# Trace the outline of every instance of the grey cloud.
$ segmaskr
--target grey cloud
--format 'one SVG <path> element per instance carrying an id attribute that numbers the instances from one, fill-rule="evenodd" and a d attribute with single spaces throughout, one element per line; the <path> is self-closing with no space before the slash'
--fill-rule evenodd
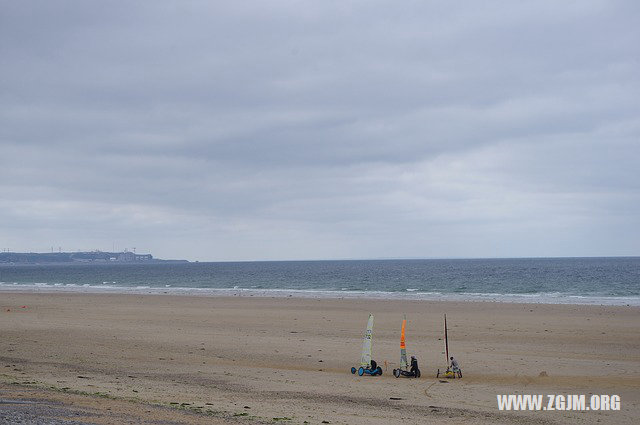
<path id="1" fill-rule="evenodd" d="M 610 219 L 611 235 L 638 224 L 638 135 L 639 35 L 636 2 L 462 2 L 446 4 L 435 2 L 342 2 L 302 3 L 102 2 L 0 2 L 0 188 L 3 192 L 0 237 L 16 249 L 35 249 L 56 239 L 75 245 L 109 248 L 113 239 L 129 239 L 165 256 L 210 259 L 348 257 L 544 255 L 544 226 L 570 229 L 561 243 L 548 233 L 549 255 L 638 253 L 636 242 L 621 241 L 618 248 L 605 233 L 586 247 L 583 236 Z"/>

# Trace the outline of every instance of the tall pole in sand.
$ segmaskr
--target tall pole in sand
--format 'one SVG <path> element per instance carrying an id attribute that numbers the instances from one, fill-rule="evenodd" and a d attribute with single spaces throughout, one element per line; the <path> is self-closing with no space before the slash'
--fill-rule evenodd
<path id="1" fill-rule="evenodd" d="M 448 369 L 449 367 L 449 355 L 448 342 L 447 323 L 446 318 L 446 314 L 444 314 L 444 334 L 445 338 L 446 356 L 446 362 Z"/>

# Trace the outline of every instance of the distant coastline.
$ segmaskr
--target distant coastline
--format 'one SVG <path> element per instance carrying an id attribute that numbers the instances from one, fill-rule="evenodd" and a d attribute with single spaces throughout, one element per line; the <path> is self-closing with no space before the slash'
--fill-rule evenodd
<path id="1" fill-rule="evenodd" d="M 0 252 L 0 265 L 50 265 L 105 264 L 145 264 L 170 263 L 188 263 L 188 260 L 174 260 L 156 259 L 150 254 L 139 254 L 129 251 L 117 252 L 88 251 L 84 252 L 62 252 L 38 253 Z"/>

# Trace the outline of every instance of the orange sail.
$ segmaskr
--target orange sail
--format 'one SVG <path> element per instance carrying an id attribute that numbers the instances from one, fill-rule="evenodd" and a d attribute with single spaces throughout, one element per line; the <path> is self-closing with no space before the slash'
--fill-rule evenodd
<path id="1" fill-rule="evenodd" d="M 408 366 L 406 351 L 405 339 L 406 317 L 407 316 L 405 316 L 402 323 L 400 344 L 401 358 L 400 364 L 401 368 L 406 369 Z"/>
<path id="2" fill-rule="evenodd" d="M 406 322 L 406 318 L 404 318 L 402 323 L 401 334 L 400 348 L 402 349 L 406 349 L 405 340 L 405 334 Z"/>

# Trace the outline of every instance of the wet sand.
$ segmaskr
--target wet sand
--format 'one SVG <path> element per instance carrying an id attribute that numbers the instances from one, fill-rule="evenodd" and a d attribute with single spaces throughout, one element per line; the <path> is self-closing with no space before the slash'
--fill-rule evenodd
<path id="1" fill-rule="evenodd" d="M 97 415 L 84 417 L 82 423 L 125 423 L 118 419 L 159 408 L 157 423 L 190 423 L 255 422 L 379 424 L 390 423 L 635 423 L 640 411 L 640 307 L 578 306 L 493 303 L 234 297 L 189 297 L 154 295 L 0 293 L 0 383 L 4 383 L 0 399 L 20 398 L 19 391 L 42 391 L 41 399 L 62 397 L 58 402 L 73 405 L 84 399 Z M 623 408 L 619 411 L 559 412 L 499 412 L 495 394 L 597 394 L 620 394 Z M 355 377 L 348 370 L 359 363 L 361 341 L 369 311 L 375 314 L 373 357 L 385 371 L 382 377 Z M 402 314 L 407 314 L 407 350 L 418 357 L 422 374 L 421 379 L 395 378 L 390 374 L 399 361 L 399 336 Z M 461 362 L 464 379 L 445 380 L 435 379 L 436 370 L 445 366 L 442 313 L 448 316 L 451 353 Z M 118 403 L 118 417 L 96 401 Z"/>
<path id="2" fill-rule="evenodd" d="M 0 384 L 0 424 L 74 425 L 113 424 L 125 424 L 182 425 L 193 424 L 212 425 L 228 423 L 232 418 L 212 417 L 206 414 L 189 410 L 140 403 L 136 401 L 113 399 L 102 396 L 88 396 L 66 391 L 61 391 L 14 384 Z"/>

